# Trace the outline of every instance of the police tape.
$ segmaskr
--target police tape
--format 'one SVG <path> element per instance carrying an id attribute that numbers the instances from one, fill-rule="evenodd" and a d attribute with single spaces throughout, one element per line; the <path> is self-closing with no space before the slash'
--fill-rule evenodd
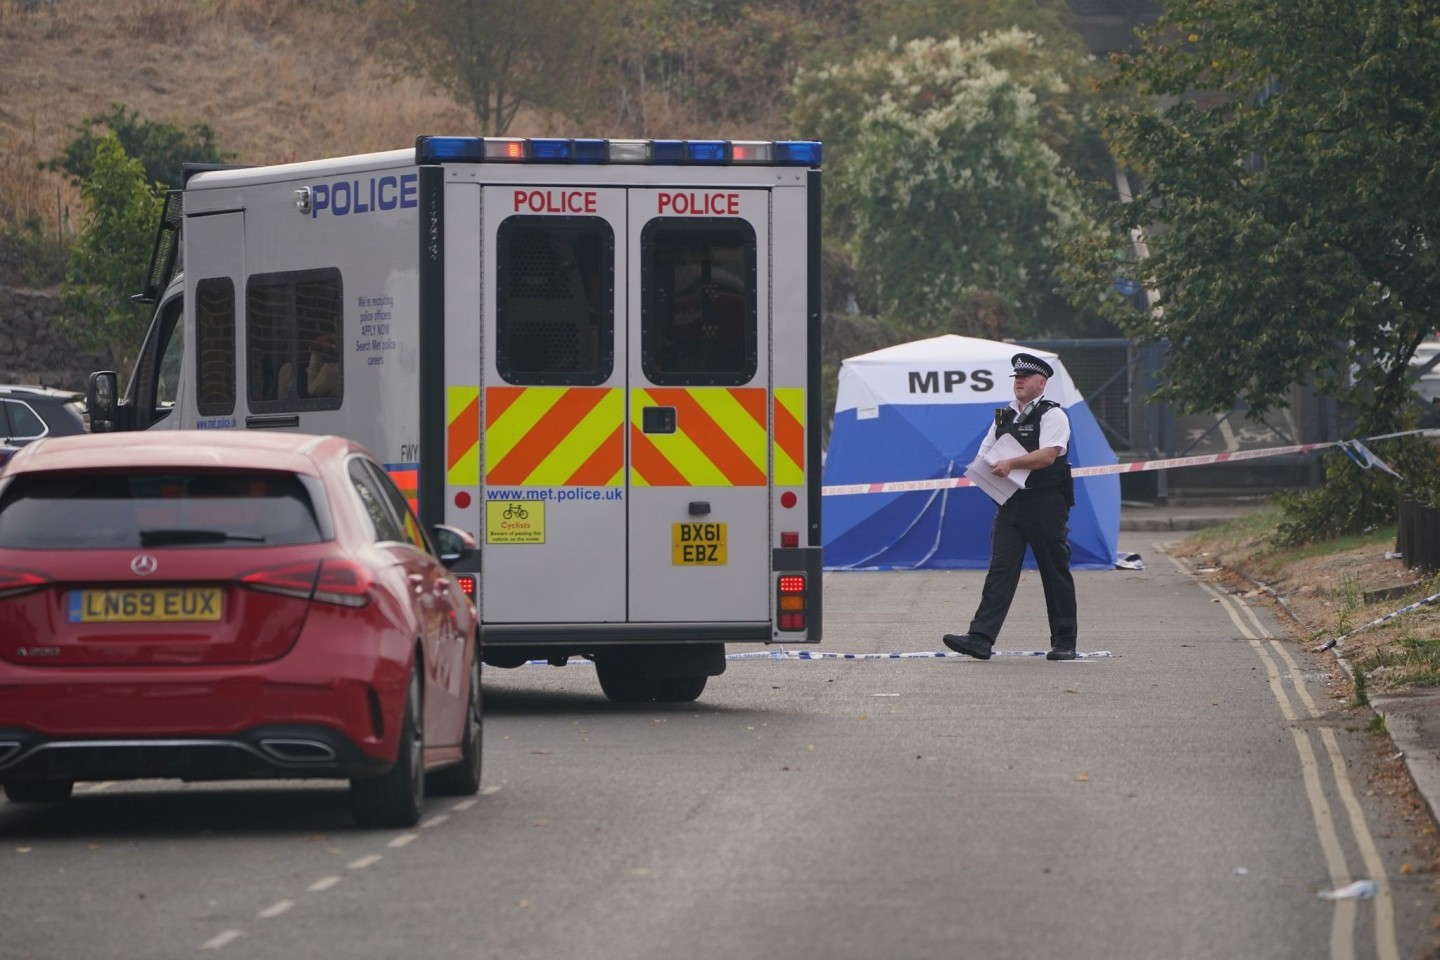
<path id="1" fill-rule="evenodd" d="M 1213 454 L 1102 465 L 1073 467 L 1071 472 L 1075 478 L 1170 469 L 1249 460 L 1292 454 L 1305 453 L 1331 447 L 1340 447 L 1364 470 L 1376 465 L 1388 472 L 1395 473 L 1385 463 L 1368 450 L 1364 443 L 1405 436 L 1417 435 L 1433 437 L 1440 436 L 1440 429 L 1424 429 L 1389 434 L 1357 440 L 1329 441 Z M 968 478 L 962 476 L 923 480 L 833 485 L 822 486 L 822 495 L 829 496 L 881 493 L 895 493 L 939 490 L 974 486 Z"/>
<path id="2" fill-rule="evenodd" d="M 769 661 L 786 660 L 808 661 L 835 660 L 855 661 L 868 660 L 953 659 L 964 660 L 974 659 L 966 655 L 944 651 L 931 651 L 876 653 L 848 653 L 808 650 L 786 650 L 772 651 L 766 650 L 727 654 L 725 660 L 736 661 L 765 660 Z M 1049 650 L 1015 650 L 1007 651 L 997 650 L 992 652 L 992 657 L 1045 657 Z M 1113 658 L 1113 654 L 1109 651 L 1077 652 L 1077 659 Z M 525 661 L 530 666 L 547 666 L 550 661 L 543 659 Z M 591 662 L 587 657 L 568 662 Z"/>

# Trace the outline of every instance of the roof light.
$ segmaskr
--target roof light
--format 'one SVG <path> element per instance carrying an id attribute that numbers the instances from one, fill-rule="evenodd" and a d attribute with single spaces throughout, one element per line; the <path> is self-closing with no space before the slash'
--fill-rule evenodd
<path id="1" fill-rule="evenodd" d="M 577 139 L 572 141 L 574 149 L 574 160 L 578 163 L 604 163 L 607 159 L 607 141 L 600 139 Z"/>
<path id="2" fill-rule="evenodd" d="M 460 161 L 477 162 L 483 159 L 482 143 L 478 137 L 432 137 L 422 136 L 417 139 L 416 149 L 417 163 L 422 164 L 450 161 Z"/>
<path id="3" fill-rule="evenodd" d="M 733 163 L 771 163 L 773 156 L 773 144 L 769 141 L 731 141 L 731 158 Z"/>
<path id="4" fill-rule="evenodd" d="M 822 160 L 822 144 L 817 141 L 778 141 L 774 143 L 775 155 L 774 161 L 778 164 L 819 167 Z"/>
<path id="5" fill-rule="evenodd" d="M 610 163 L 648 163 L 651 158 L 651 142 L 644 140 L 609 140 L 608 145 L 608 156 Z"/>
<path id="6" fill-rule="evenodd" d="M 727 162 L 729 158 L 729 144 L 725 141 L 686 141 L 686 161 L 695 164 L 722 164 Z"/>
<path id="7" fill-rule="evenodd" d="M 484 159 L 494 161 L 522 161 L 527 159 L 525 140 L 518 138 L 484 138 Z"/>
<path id="8" fill-rule="evenodd" d="M 529 143 L 530 153 L 530 159 L 545 162 L 567 162 L 573 159 L 573 153 L 572 142 L 567 139 L 531 139 Z"/>
<path id="9" fill-rule="evenodd" d="M 656 140 L 651 142 L 651 161 L 658 164 L 680 164 L 685 162 L 686 156 L 685 141 L 679 140 Z"/>

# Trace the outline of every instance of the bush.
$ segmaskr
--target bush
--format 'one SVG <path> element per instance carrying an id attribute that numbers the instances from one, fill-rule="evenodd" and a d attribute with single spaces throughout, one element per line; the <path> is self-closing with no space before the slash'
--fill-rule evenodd
<path id="1" fill-rule="evenodd" d="M 1278 546 L 1294 546 L 1359 533 L 1397 523 L 1400 499 L 1412 499 L 1440 505 L 1440 452 L 1433 441 L 1419 436 L 1406 436 L 1379 442 L 1373 452 L 1400 476 L 1395 476 L 1376 465 L 1365 469 L 1342 450 L 1325 455 L 1325 485 L 1318 490 L 1277 494 L 1274 499 L 1284 515 L 1272 540 Z"/>

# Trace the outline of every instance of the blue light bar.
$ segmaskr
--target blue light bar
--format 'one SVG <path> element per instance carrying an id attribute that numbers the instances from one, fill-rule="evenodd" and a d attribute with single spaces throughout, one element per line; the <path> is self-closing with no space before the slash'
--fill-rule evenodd
<path id="1" fill-rule="evenodd" d="M 822 161 L 822 144 L 817 141 L 776 141 L 774 145 L 775 151 L 774 159 L 777 164 L 819 167 Z"/>
<path id="2" fill-rule="evenodd" d="M 685 141 L 679 140 L 653 140 L 652 145 L 652 150 L 651 161 L 658 164 L 680 164 L 685 162 L 686 156 Z"/>
<path id="3" fill-rule="evenodd" d="M 542 162 L 570 162 L 573 158 L 572 142 L 567 139 L 531 139 L 529 143 L 530 153 L 530 159 Z"/>
<path id="4" fill-rule="evenodd" d="M 480 162 L 483 158 L 483 143 L 480 138 L 470 137 L 443 137 L 423 136 L 416 139 L 416 163 L 421 164 L 437 163 L 451 161 Z"/>
<path id="5" fill-rule="evenodd" d="M 698 164 L 724 164 L 730 160 L 729 142 L 725 141 L 686 141 L 687 162 Z"/>
<path id="6" fill-rule="evenodd" d="M 597 164 L 632 163 L 674 165 L 722 165 L 741 164 L 821 167 L 823 152 L 820 141 L 638 140 L 421 136 L 416 139 L 416 164 L 433 164 L 452 162 L 515 162 Z"/>
<path id="7" fill-rule="evenodd" d="M 601 139 L 577 139 L 573 141 L 575 163 L 605 163 L 609 158 L 608 141 Z"/>

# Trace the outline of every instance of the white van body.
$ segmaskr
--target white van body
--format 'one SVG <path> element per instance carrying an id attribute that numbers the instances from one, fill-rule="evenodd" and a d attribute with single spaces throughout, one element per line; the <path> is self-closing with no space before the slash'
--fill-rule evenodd
<path id="1" fill-rule="evenodd" d="M 198 169 L 171 199 L 150 274 L 156 318 L 125 396 L 99 429 L 278 429 L 349 436 L 372 448 L 410 499 L 425 530 L 442 522 L 474 533 L 481 548 L 471 566 L 487 664 L 593 658 L 611 699 L 692 699 L 724 665 L 724 643 L 817 643 L 821 637 L 820 438 L 820 144 L 809 142 L 547 140 L 421 137 L 414 149 L 265 167 Z"/>

